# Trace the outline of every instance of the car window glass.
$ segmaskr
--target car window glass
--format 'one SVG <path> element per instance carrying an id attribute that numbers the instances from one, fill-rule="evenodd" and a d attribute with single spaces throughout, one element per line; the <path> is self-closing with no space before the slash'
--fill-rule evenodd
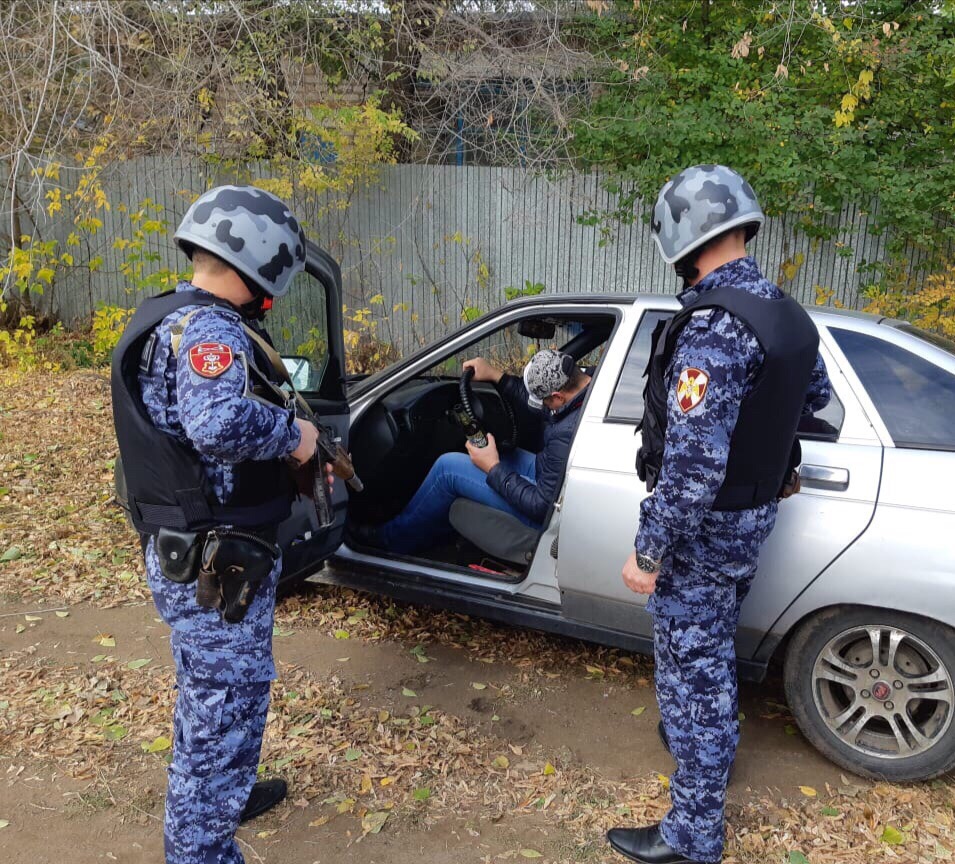
<path id="1" fill-rule="evenodd" d="M 903 447 L 955 450 L 955 375 L 896 344 L 855 331 L 831 328 L 833 336 L 855 370 L 886 426 L 896 446 Z"/>
<path id="2" fill-rule="evenodd" d="M 520 376 L 526 364 L 537 351 L 544 349 L 559 349 L 585 331 L 586 324 L 582 321 L 568 319 L 557 322 L 553 338 L 539 339 L 520 335 L 518 322 L 511 324 L 490 334 L 474 344 L 448 358 L 431 370 L 432 374 L 459 376 L 465 360 L 480 356 L 509 374 Z M 583 368 L 596 364 L 603 346 L 599 346 L 577 363 Z"/>
<path id="3" fill-rule="evenodd" d="M 837 441 L 845 416 L 845 408 L 834 391 L 829 402 L 822 410 L 801 418 L 798 429 L 798 435 L 802 440 Z"/>
<path id="4" fill-rule="evenodd" d="M 621 373 L 608 413 L 608 418 L 617 420 L 638 422 L 642 419 L 644 407 L 643 394 L 645 382 L 644 375 L 649 357 L 653 332 L 658 322 L 669 317 L 673 313 L 660 310 L 650 310 L 643 315 Z"/>
<path id="5" fill-rule="evenodd" d="M 277 350 L 283 357 L 297 389 L 306 392 L 319 390 L 328 360 L 328 313 L 325 290 L 321 282 L 305 273 L 300 273 L 295 277 L 288 294 L 276 300 L 274 307 L 266 316 L 265 324 Z"/>

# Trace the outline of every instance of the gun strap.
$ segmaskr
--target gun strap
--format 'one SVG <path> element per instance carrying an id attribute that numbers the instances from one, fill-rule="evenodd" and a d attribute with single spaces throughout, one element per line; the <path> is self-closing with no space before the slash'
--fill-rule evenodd
<path id="1" fill-rule="evenodd" d="M 274 372 L 284 384 L 288 385 L 297 403 L 305 413 L 306 417 L 313 418 L 314 414 L 303 397 L 295 388 L 287 369 L 277 352 L 259 333 L 242 323 L 243 329 L 248 337 L 260 348 L 268 360 Z"/>
<path id="2" fill-rule="evenodd" d="M 258 333 L 250 327 L 243 323 L 241 325 L 245 333 L 262 351 L 268 360 L 274 373 L 284 384 L 288 385 L 297 403 L 309 419 L 314 418 L 314 413 L 306 401 L 296 389 L 288 372 L 277 351 Z M 191 311 L 182 317 L 171 329 L 171 343 L 174 355 L 178 356 L 179 349 L 184 331 L 190 319 L 203 309 L 199 308 Z"/>

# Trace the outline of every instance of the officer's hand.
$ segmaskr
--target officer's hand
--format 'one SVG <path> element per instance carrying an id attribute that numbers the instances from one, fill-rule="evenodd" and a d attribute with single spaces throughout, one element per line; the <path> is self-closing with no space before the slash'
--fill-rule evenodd
<path id="1" fill-rule="evenodd" d="M 326 463 L 325 468 L 327 476 L 327 480 L 329 491 L 333 491 L 335 481 L 334 468 L 331 463 Z"/>
<path id="2" fill-rule="evenodd" d="M 622 575 L 624 584 L 635 593 L 649 595 L 654 593 L 659 571 L 649 574 L 639 569 L 637 562 L 636 550 L 629 556 L 623 568 Z"/>
<path id="3" fill-rule="evenodd" d="M 476 447 L 470 441 L 466 441 L 465 445 L 472 461 L 474 465 L 486 473 L 490 472 L 500 461 L 499 454 L 493 434 L 487 433 L 486 435 L 488 442 L 487 446 L 483 448 Z"/>
<path id="4" fill-rule="evenodd" d="M 303 465 L 311 459 L 314 455 L 316 450 L 318 437 L 318 431 L 315 425 L 309 421 L 296 418 L 294 422 L 299 428 L 301 432 L 301 439 L 299 445 L 290 455 L 293 460 L 299 465 Z"/>
<path id="5" fill-rule="evenodd" d="M 503 375 L 503 372 L 492 365 L 482 357 L 478 357 L 464 362 L 463 367 L 465 370 L 470 369 L 474 370 L 474 381 L 496 383 L 498 383 Z"/>

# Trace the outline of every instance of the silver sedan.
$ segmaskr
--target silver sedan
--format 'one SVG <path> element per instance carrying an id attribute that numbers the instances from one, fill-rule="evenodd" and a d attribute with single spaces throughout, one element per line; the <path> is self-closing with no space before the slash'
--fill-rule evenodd
<path id="1" fill-rule="evenodd" d="M 834 762 L 863 775 L 899 780 L 925 779 L 955 768 L 955 586 L 955 344 L 902 323 L 859 314 L 812 308 L 834 392 L 830 406 L 802 424 L 802 493 L 782 503 L 776 530 L 762 551 L 759 572 L 742 612 L 737 644 L 740 675 L 761 681 L 772 663 L 781 662 L 790 706 L 805 736 Z M 561 492 L 541 532 L 531 531 L 506 515 L 461 499 L 450 514 L 458 536 L 408 558 L 344 542 L 320 579 L 650 654 L 652 626 L 643 598 L 628 591 L 620 579 L 621 564 L 632 549 L 640 502 L 646 493 L 634 470 L 644 372 L 653 326 L 678 306 L 670 296 L 558 295 L 512 302 L 372 377 L 354 382 L 349 391 L 351 449 L 367 490 L 348 504 L 348 518 L 371 521 L 392 516 L 406 503 L 438 454 L 461 447 L 462 436 L 454 421 L 462 359 L 479 354 L 517 366 L 537 347 L 557 345 L 595 369 Z M 473 385 L 484 424 L 501 440 L 522 443 L 522 431 L 491 386 Z"/>

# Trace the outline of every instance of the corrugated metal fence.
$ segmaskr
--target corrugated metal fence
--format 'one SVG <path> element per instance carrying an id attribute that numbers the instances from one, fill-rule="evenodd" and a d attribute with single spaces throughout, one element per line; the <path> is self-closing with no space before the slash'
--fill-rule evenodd
<path id="1" fill-rule="evenodd" d="M 662 265 L 643 219 L 616 228 L 610 237 L 578 221 L 584 213 L 611 209 L 614 203 L 597 173 L 552 179 L 515 168 L 400 165 L 387 167 L 343 208 L 330 207 L 330 198 L 310 195 L 292 203 L 307 223 L 309 235 L 342 262 L 348 314 L 368 308 L 379 337 L 405 351 L 457 327 L 464 318 L 503 303 L 506 288 L 542 283 L 546 292 L 673 292 L 678 285 L 670 267 Z M 99 302 L 131 307 L 140 300 L 121 270 L 125 254 L 114 240 L 133 236 L 130 213 L 150 201 L 151 217 L 167 221 L 169 230 L 146 238 L 148 251 L 155 256 L 146 269 L 183 268 L 185 263 L 171 244 L 171 232 L 196 193 L 229 177 L 201 162 L 150 156 L 117 164 L 103 174 L 103 184 L 111 207 L 99 232 L 71 250 L 78 264 L 100 256 L 103 262 L 95 274 L 80 266 L 60 272 L 50 299 L 65 321 L 83 325 Z M 796 216 L 771 218 L 756 240 L 753 251 L 768 276 L 780 280 L 784 263 L 802 257 L 805 261 L 783 286 L 801 301 L 813 302 L 820 287 L 848 307 L 859 307 L 864 265 L 884 258 L 886 238 L 869 230 L 874 216 L 859 205 L 849 205 L 833 224 L 833 237 L 814 241 L 795 231 Z M 282 323 L 301 336 L 321 312 L 306 292 L 300 292 L 281 312 Z M 40 229 L 44 237 L 64 244 L 74 228 L 68 206 Z M 268 175 L 263 164 L 257 176 Z"/>

